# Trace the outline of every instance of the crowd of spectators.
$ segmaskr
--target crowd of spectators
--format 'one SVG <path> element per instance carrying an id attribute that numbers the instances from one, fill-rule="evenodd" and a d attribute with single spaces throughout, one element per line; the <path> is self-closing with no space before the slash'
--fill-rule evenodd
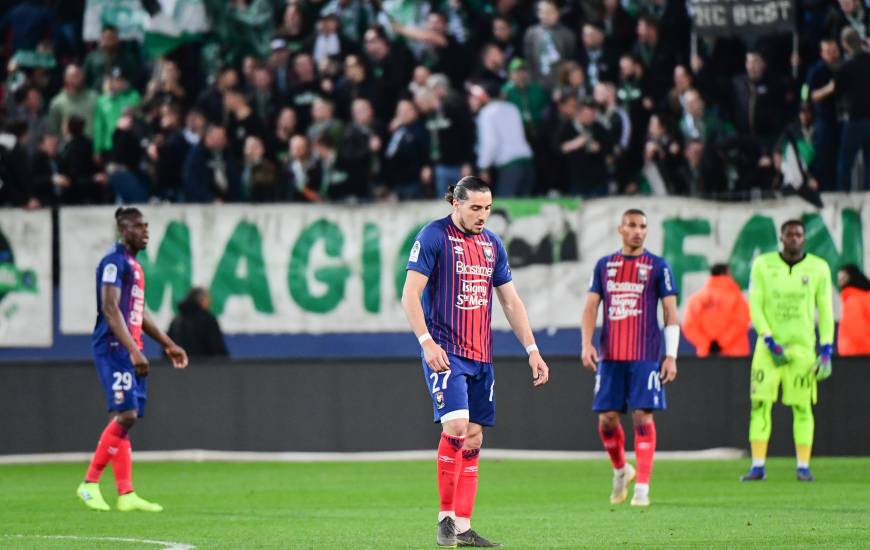
<path id="1" fill-rule="evenodd" d="M 5 72 L 0 90 L 0 205 L 37 206 L 155 201 L 190 202 L 363 201 L 438 197 L 463 174 L 479 173 L 490 182 L 497 196 L 567 195 L 589 197 L 637 193 L 741 199 L 795 191 L 816 202 L 820 190 L 870 189 L 870 169 L 860 173 L 859 152 L 870 163 L 870 54 L 866 53 L 869 10 L 857 0 L 798 0 L 799 44 L 794 51 L 791 36 L 693 41 L 685 0 L 482 1 L 478 0 L 226 0 L 221 17 L 211 12 L 213 23 L 243 21 L 238 28 L 221 28 L 152 59 L 137 41 L 121 41 L 117 28 L 103 24 L 97 43 L 82 41 L 83 0 L 24 0 L 8 8 L 0 21 Z M 160 3 L 142 0 L 152 12 Z M 230 40 L 235 33 L 257 39 Z"/>

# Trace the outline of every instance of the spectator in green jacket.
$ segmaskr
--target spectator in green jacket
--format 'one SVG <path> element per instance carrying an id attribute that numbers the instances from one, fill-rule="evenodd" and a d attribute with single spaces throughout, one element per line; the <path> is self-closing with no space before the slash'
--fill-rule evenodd
<path id="1" fill-rule="evenodd" d="M 514 104 L 520 111 L 527 134 L 530 138 L 534 136 L 542 123 L 545 110 L 549 101 L 548 95 L 542 86 L 531 81 L 528 69 L 524 60 L 520 58 L 514 58 L 509 65 L 509 80 L 502 88 L 501 93 L 507 101 Z"/>
<path id="2" fill-rule="evenodd" d="M 127 79 L 119 67 L 115 67 L 110 74 L 107 92 L 100 95 L 97 101 L 94 116 L 94 152 L 99 155 L 112 149 L 112 139 L 118 120 L 126 108 L 136 108 L 140 103 L 141 99 L 139 93 L 130 87 Z"/>

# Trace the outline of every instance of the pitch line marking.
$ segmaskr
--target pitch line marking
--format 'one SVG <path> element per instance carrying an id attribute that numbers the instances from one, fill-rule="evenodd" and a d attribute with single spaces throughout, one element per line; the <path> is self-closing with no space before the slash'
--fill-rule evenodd
<path id="1" fill-rule="evenodd" d="M 162 546 L 162 550 L 193 550 L 197 547 L 193 545 L 178 542 L 120 537 L 91 537 L 68 535 L 24 535 L 19 534 L 15 535 L 3 535 L 6 537 L 23 539 L 30 538 L 57 540 L 96 541 L 131 543 L 145 544 L 158 546 Z"/>

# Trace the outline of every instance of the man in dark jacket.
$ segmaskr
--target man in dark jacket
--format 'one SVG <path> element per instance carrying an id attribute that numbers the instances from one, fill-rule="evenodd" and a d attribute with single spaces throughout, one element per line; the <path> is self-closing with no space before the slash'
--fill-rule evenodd
<path id="1" fill-rule="evenodd" d="M 839 191 L 847 191 L 851 190 L 852 169 L 859 150 L 863 151 L 865 162 L 863 181 L 864 190 L 870 189 L 870 169 L 867 165 L 870 154 L 870 80 L 867 76 L 870 72 L 870 53 L 863 50 L 860 35 L 851 27 L 847 27 L 842 34 L 841 40 L 849 58 L 835 75 L 835 92 L 838 98 L 845 103 L 848 120 L 844 123 L 837 169 Z"/>
<path id="2" fill-rule="evenodd" d="M 598 115 L 595 103 L 591 100 L 583 100 L 574 120 L 565 121 L 556 136 L 556 143 L 558 150 L 565 158 L 570 192 L 585 197 L 603 196 L 608 194 L 608 175 L 606 157 L 612 149 L 606 131 L 596 120 Z"/>
<path id="3" fill-rule="evenodd" d="M 733 114 L 738 133 L 750 135 L 761 143 L 765 153 L 769 153 L 781 132 L 787 119 L 785 112 L 787 99 L 786 88 L 780 81 L 767 74 L 766 63 L 760 52 L 751 50 L 746 55 L 746 73 L 735 78 L 733 84 Z"/>
<path id="4" fill-rule="evenodd" d="M 223 202 L 239 200 L 240 194 L 240 172 L 237 160 L 228 152 L 226 131 L 223 127 L 212 125 L 207 128 L 203 140 L 192 149 L 185 162 L 182 175 L 183 193 L 185 201 L 191 203 Z"/>
<path id="5" fill-rule="evenodd" d="M 436 74 L 428 78 L 429 89 L 419 90 L 415 96 L 415 103 L 425 118 L 425 124 L 429 138 L 429 157 L 433 166 L 426 179 L 434 182 L 434 189 L 436 197 L 444 196 L 449 185 L 453 185 L 464 176 L 470 174 L 473 161 L 475 126 L 466 102 L 463 97 L 451 90 L 449 81 L 444 75 Z"/>
<path id="6" fill-rule="evenodd" d="M 217 318 L 210 311 L 211 297 L 206 289 L 199 287 L 194 287 L 188 293 L 184 300 L 178 304 L 179 313 L 172 321 L 167 333 L 175 342 L 184 347 L 190 357 L 227 356 L 228 352 L 224 340 Z"/>

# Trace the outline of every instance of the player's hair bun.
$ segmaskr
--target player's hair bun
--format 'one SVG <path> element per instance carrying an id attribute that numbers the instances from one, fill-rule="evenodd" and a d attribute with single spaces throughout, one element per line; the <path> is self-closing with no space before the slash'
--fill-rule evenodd
<path id="1" fill-rule="evenodd" d="M 454 198 L 454 192 L 456 188 L 455 184 L 451 185 L 449 185 L 444 197 L 447 202 L 452 205 Z"/>

